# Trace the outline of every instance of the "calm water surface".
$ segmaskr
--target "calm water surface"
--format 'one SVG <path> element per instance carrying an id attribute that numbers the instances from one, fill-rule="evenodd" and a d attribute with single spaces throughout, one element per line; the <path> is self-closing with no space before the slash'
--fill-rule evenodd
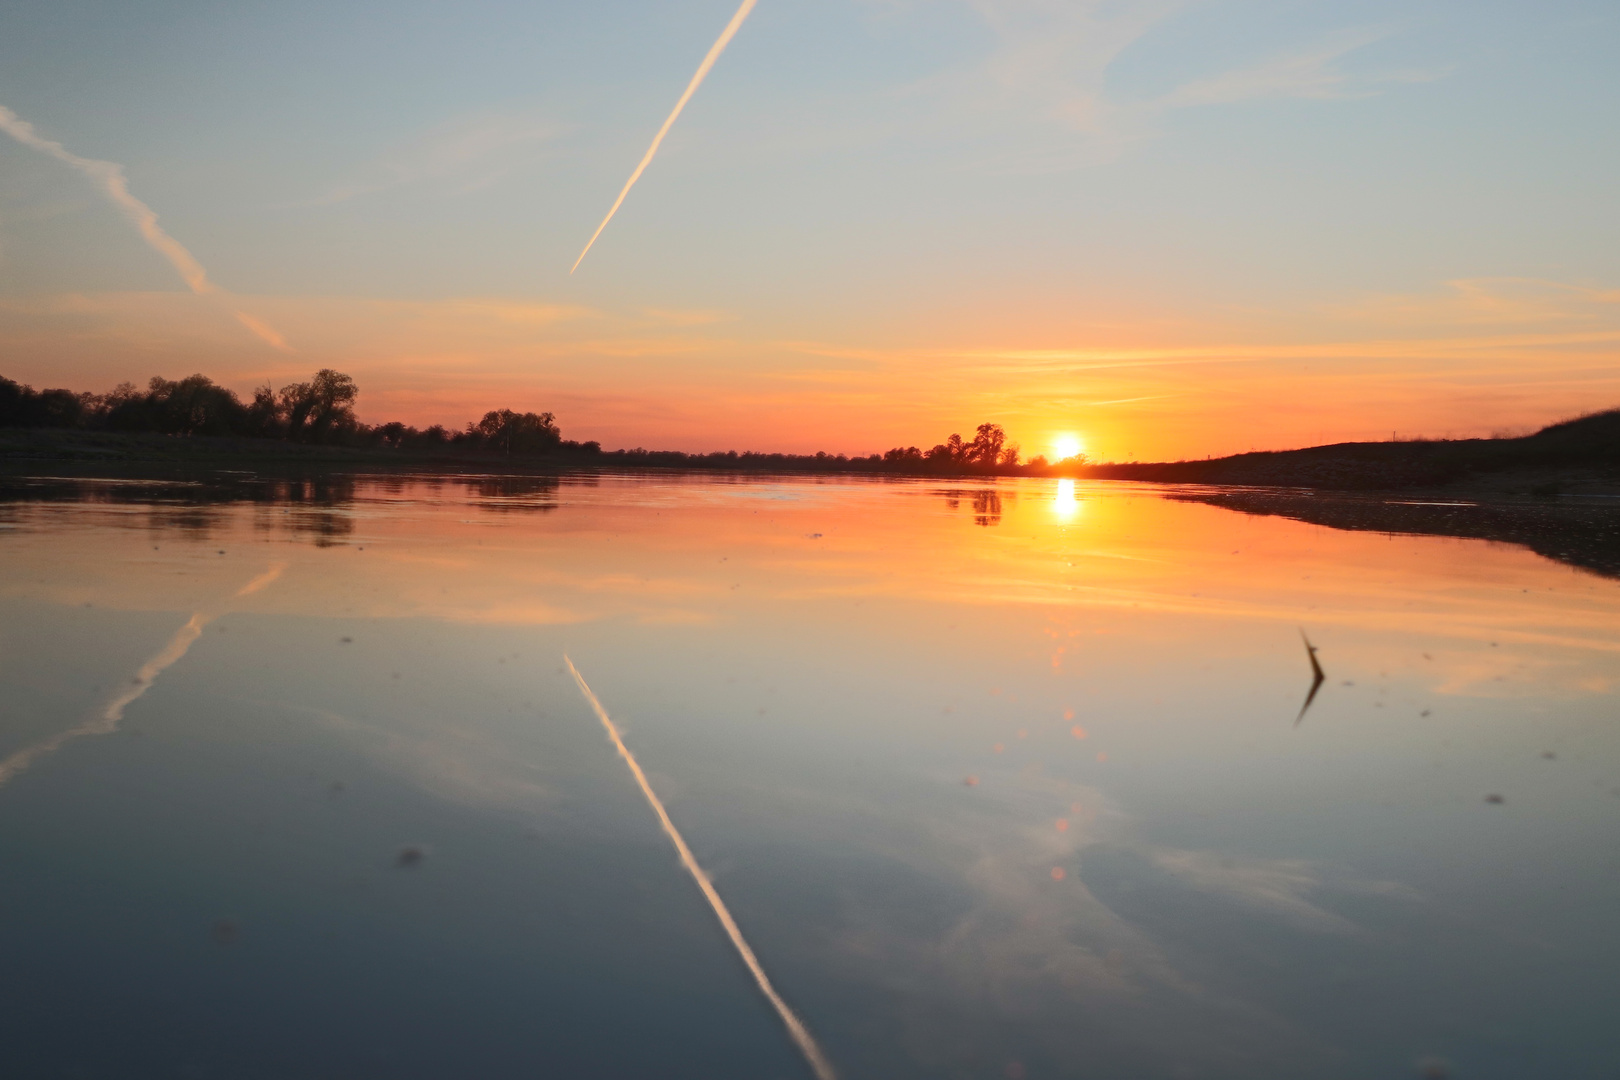
<path id="1" fill-rule="evenodd" d="M 567 653 L 602 701 L 767 973 L 843 1078 L 1620 1076 L 1620 589 L 1614 581 L 1485 541 L 1342 532 L 1166 499 L 1144 487 L 679 478 L 385 478 L 300 483 L 242 478 L 242 488 L 13 480 L 0 527 L 0 1074 L 21 1077 L 810 1077 L 809 1067 L 730 942 L 564 664 Z M 1296 726 L 1312 674 L 1300 630 L 1317 646 L 1327 682 Z"/>

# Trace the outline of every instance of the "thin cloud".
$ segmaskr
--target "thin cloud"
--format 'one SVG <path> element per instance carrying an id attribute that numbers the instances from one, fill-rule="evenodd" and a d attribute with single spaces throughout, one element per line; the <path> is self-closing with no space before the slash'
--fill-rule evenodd
<path id="1" fill-rule="evenodd" d="M 570 270 L 570 275 L 575 271 L 624 201 L 629 192 L 653 158 L 661 143 L 677 118 L 755 5 L 756 0 L 744 0 L 704 59 L 675 106 L 655 136 L 651 144 L 605 217 L 583 249 Z"/>
<path id="2" fill-rule="evenodd" d="M 1396 84 L 1433 81 L 1450 73 L 1451 66 L 1378 72 L 1347 69 L 1343 62 L 1355 52 L 1394 35 L 1388 28 L 1349 28 L 1311 45 L 1297 46 L 1260 62 L 1187 83 L 1160 96 L 1133 100 L 1109 92 L 1109 71 L 1128 50 L 1191 5 L 1183 0 L 1140 0 L 1131 4 L 1098 0 L 960 0 L 988 28 L 994 44 L 975 61 L 955 66 L 910 84 L 907 96 L 935 99 L 941 108 L 938 126 L 982 144 L 981 150 L 953 167 L 1000 174 L 1041 174 L 1116 160 L 1132 145 L 1161 136 L 1159 119 L 1176 110 L 1279 98 L 1329 100 L 1371 97 Z"/>
<path id="3" fill-rule="evenodd" d="M 325 207 L 411 185 L 440 181 L 455 183 L 454 190 L 458 195 L 483 190 L 500 182 L 512 173 L 509 167 L 515 148 L 550 142 L 566 132 L 568 128 L 548 118 L 529 116 L 482 116 L 441 126 L 364 170 L 372 175 L 361 182 L 340 185 L 315 198 L 292 205 L 307 207 Z"/>
<path id="4" fill-rule="evenodd" d="M 1368 97 L 1380 92 L 1383 83 L 1429 81 L 1442 77 L 1448 69 L 1380 74 L 1354 74 L 1343 70 L 1338 61 L 1367 46 L 1388 38 L 1391 32 L 1384 30 L 1345 31 L 1317 48 L 1281 55 L 1254 66 L 1232 70 L 1209 79 L 1187 83 L 1159 100 L 1155 106 L 1164 109 L 1220 105 L 1267 98 L 1348 99 Z"/>
<path id="5" fill-rule="evenodd" d="M 648 319 L 655 322 L 676 327 L 692 327 L 713 325 L 738 321 L 739 316 L 730 312 L 711 309 L 680 309 L 646 308 L 641 313 Z"/>
<path id="6" fill-rule="evenodd" d="M 210 281 L 205 270 L 189 251 L 159 225 L 156 212 L 130 193 L 122 165 L 114 162 L 85 158 L 68 151 L 62 144 L 39 135 L 35 128 L 8 108 L 0 105 L 0 128 L 20 143 L 53 157 L 95 180 L 109 200 L 122 211 L 149 244 L 169 261 L 194 294 L 201 296 L 228 296 L 219 287 Z M 286 350 L 285 340 L 270 327 L 242 311 L 232 309 L 231 313 L 253 334 L 274 347 Z"/>

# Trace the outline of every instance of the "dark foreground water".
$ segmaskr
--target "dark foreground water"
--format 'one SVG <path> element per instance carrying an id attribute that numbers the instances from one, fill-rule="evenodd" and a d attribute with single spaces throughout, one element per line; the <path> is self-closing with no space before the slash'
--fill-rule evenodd
<path id="1" fill-rule="evenodd" d="M 0 504 L 0 1076 L 121 1078 L 806 1077 L 813 1075 L 564 664 L 565 652 L 599 697 L 775 987 L 841 1077 L 1617 1077 L 1620 1062 L 1620 586 L 1514 545 L 1336 530 L 1113 486 L 674 478 L 264 480 L 162 484 L 12 479 Z M 1326 681 L 1296 725 L 1313 676 L 1300 631 L 1317 646 Z"/>

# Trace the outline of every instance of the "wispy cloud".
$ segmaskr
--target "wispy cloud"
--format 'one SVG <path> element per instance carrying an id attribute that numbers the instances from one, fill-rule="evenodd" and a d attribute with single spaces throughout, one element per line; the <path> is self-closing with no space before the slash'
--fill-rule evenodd
<path id="1" fill-rule="evenodd" d="M 321 195 L 297 205 L 329 206 L 403 187 L 434 182 L 452 185 L 457 194 L 486 189 L 510 175 L 515 167 L 515 152 L 553 141 L 567 132 L 568 127 L 544 115 L 484 115 L 457 120 L 430 130 L 426 134 L 386 155 L 382 160 L 360 171 L 365 178 L 336 186 Z"/>
<path id="2" fill-rule="evenodd" d="M 953 0 L 973 10 L 990 33 L 990 48 L 975 58 L 912 84 L 908 95 L 935 99 L 958 133 L 994 146 L 973 166 L 988 171 L 1023 173 L 1059 171 L 1117 158 L 1129 146 L 1160 135 L 1160 119 L 1177 110 L 1283 98 L 1322 100 L 1363 98 L 1383 93 L 1393 85 L 1439 79 L 1451 70 L 1445 67 L 1376 71 L 1356 70 L 1343 62 L 1361 49 L 1394 36 L 1389 28 L 1347 28 L 1292 47 L 1257 62 L 1187 82 L 1167 92 L 1146 98 L 1122 97 L 1107 85 L 1112 68 L 1127 52 L 1190 5 L 1184 0 Z"/>
<path id="3" fill-rule="evenodd" d="M 1325 308 L 1326 313 L 1343 318 L 1400 325 L 1442 328 L 1466 326 L 1542 326 L 1567 330 L 1574 326 L 1620 328 L 1620 289 L 1534 278 L 1514 277 L 1477 277 L 1451 280 L 1432 292 L 1383 295 Z"/>
<path id="4" fill-rule="evenodd" d="M 733 313 L 714 309 L 684 309 L 646 308 L 642 313 L 647 319 L 660 324 L 676 327 L 690 327 L 707 326 L 738 321 L 739 316 Z"/>
<path id="5" fill-rule="evenodd" d="M 109 200 L 122 211 L 150 245 L 170 262 L 195 295 L 225 297 L 226 293 L 210 281 L 205 270 L 186 248 L 159 226 L 157 213 L 130 192 L 122 166 L 115 162 L 85 158 L 68 151 L 61 143 L 41 136 L 33 126 L 8 108 L 0 105 L 0 128 L 17 141 L 68 165 L 95 180 Z M 253 334 L 274 347 L 283 349 L 287 347 L 282 336 L 259 320 L 239 310 L 231 309 L 233 316 Z"/>
<path id="6" fill-rule="evenodd" d="M 1376 73 L 1350 73 L 1339 62 L 1350 54 L 1389 37 L 1390 30 L 1353 30 L 1342 32 L 1313 47 L 1273 57 L 1254 66 L 1229 71 L 1212 78 L 1187 83 L 1154 102 L 1161 109 L 1222 105 L 1267 98 L 1344 99 L 1367 97 L 1381 92 L 1388 84 L 1430 81 L 1442 77 L 1449 69 L 1411 70 Z"/>

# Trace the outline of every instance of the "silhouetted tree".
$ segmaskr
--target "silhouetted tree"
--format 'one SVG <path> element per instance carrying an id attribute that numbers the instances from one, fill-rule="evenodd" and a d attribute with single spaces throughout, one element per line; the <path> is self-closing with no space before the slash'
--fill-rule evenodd
<path id="1" fill-rule="evenodd" d="M 285 434 L 284 418 L 274 390 L 269 383 L 255 389 L 252 401 L 245 408 L 242 434 L 262 438 L 278 438 Z"/>
<path id="2" fill-rule="evenodd" d="M 151 379 L 145 401 L 156 430 L 168 434 L 191 435 L 227 435 L 239 430 L 246 411 L 233 391 L 214 384 L 207 376 L 195 374 L 182 380 L 172 381 L 157 377 Z"/>
<path id="3" fill-rule="evenodd" d="M 78 394 L 65 389 L 50 389 L 35 392 L 30 386 L 0 378 L 0 425 L 27 427 L 79 427 L 94 409 L 97 399 L 91 394 Z"/>
<path id="4" fill-rule="evenodd" d="M 992 468 L 1000 464 L 1003 446 L 1005 442 L 1005 433 L 999 425 L 992 423 L 983 423 L 978 426 L 974 440 L 965 449 L 965 459 L 979 465 Z"/>
<path id="5" fill-rule="evenodd" d="M 308 441 L 322 441 L 331 434 L 352 431 L 356 426 L 353 406 L 359 391 L 351 377 L 331 369 L 320 369 L 309 383 L 291 384 L 281 389 L 278 396 L 278 406 L 289 438 Z"/>
<path id="6" fill-rule="evenodd" d="M 926 459 L 934 464 L 947 466 L 961 463 L 964 459 L 965 447 L 960 434 L 953 433 L 944 443 L 936 445 L 927 452 Z"/>
<path id="7" fill-rule="evenodd" d="M 487 412 L 477 425 L 469 424 L 468 433 L 480 439 L 484 444 L 508 454 L 517 453 L 542 453 L 556 448 L 562 441 L 552 413 L 518 413 L 508 409 Z"/>

